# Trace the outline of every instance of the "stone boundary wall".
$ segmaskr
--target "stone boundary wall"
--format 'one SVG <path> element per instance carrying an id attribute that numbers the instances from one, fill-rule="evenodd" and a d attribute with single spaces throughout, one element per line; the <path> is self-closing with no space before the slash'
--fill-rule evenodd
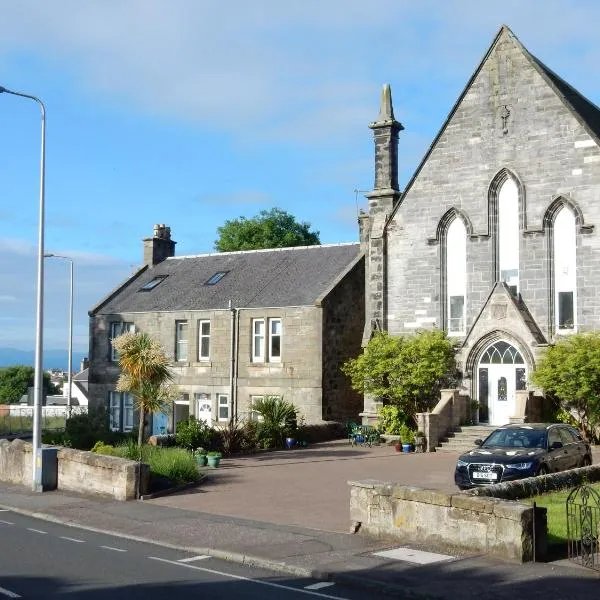
<path id="1" fill-rule="evenodd" d="M 474 488 L 460 493 L 475 497 L 489 497 L 507 500 L 515 500 L 537 496 L 543 494 L 568 488 L 573 488 L 585 483 L 592 483 L 600 481 L 600 465 L 594 465 L 583 467 L 546 475 L 527 478 L 525 479 Z"/>
<path id="2" fill-rule="evenodd" d="M 65 448 L 58 448 L 57 455 L 57 490 L 72 491 L 85 494 L 92 494 L 111 497 L 117 500 L 125 500 L 136 499 L 138 495 L 138 480 L 140 484 L 140 494 L 146 494 L 149 480 L 149 468 L 146 464 L 116 457 L 99 455 L 91 452 Z M 19 440 L 9 441 L 0 439 L 0 481 L 30 486 L 32 481 L 32 444 Z"/>
<path id="3" fill-rule="evenodd" d="M 454 494 L 373 480 L 349 482 L 350 488 L 350 517 L 352 522 L 361 524 L 361 531 L 377 537 L 392 537 L 407 543 L 415 543 L 421 545 L 432 545 L 488 554 L 510 561 L 525 562 L 533 560 L 535 539 L 535 556 L 540 559 L 546 555 L 547 531 L 546 508 L 535 508 L 535 537 L 533 532 L 534 510 L 531 505 L 489 497 L 479 497 L 460 492 Z"/>

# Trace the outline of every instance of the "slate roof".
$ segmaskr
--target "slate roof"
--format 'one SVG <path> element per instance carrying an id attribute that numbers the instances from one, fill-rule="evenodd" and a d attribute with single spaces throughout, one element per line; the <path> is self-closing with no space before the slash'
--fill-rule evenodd
<path id="1" fill-rule="evenodd" d="M 220 253 L 169 258 L 151 268 L 142 269 L 90 311 L 90 315 L 140 312 L 227 309 L 230 301 L 233 307 L 240 308 L 299 306 L 314 305 L 317 300 L 331 289 L 336 281 L 362 256 L 359 243 L 352 243 L 240 252 Z M 167 277 L 151 291 L 139 291 L 143 285 L 160 276 Z M 227 271 L 226 275 L 215 285 L 205 285 L 206 281 L 219 271 Z"/>

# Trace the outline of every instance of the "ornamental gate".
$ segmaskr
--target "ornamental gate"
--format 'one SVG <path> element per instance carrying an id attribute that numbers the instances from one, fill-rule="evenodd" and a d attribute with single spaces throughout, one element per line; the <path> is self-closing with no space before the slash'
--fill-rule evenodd
<path id="1" fill-rule="evenodd" d="M 600 494 L 593 488 L 584 484 L 572 490 L 569 495 L 566 502 L 567 524 L 568 558 L 573 561 L 585 567 L 600 571 L 600 549 L 599 540 L 600 532 L 599 528 L 600 522 Z"/>

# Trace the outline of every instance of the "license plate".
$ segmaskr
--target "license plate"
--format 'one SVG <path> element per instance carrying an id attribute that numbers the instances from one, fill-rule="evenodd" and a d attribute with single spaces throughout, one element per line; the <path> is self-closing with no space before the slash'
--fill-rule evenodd
<path id="1" fill-rule="evenodd" d="M 498 474 L 494 472 L 478 472 L 476 471 L 472 473 L 473 480 L 474 479 L 495 480 L 498 478 Z"/>

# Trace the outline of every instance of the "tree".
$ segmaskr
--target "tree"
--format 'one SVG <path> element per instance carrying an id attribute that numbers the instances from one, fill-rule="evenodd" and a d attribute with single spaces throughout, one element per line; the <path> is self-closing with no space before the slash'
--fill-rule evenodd
<path id="1" fill-rule="evenodd" d="M 554 395 L 560 402 L 563 409 L 574 414 L 586 437 L 591 434 L 594 426 L 600 423 L 600 332 L 589 332 L 591 333 L 576 334 L 565 337 L 546 350 L 530 377 L 531 382 L 542 389 L 545 394 Z"/>
<path id="2" fill-rule="evenodd" d="M 28 388 L 34 386 L 35 370 L 32 366 L 17 365 L 0 369 L 0 403 L 18 403 L 23 394 L 27 394 Z M 58 389 L 53 383 L 52 385 L 49 373 L 43 373 L 43 390 L 46 395 L 54 395 L 59 393 Z"/>
<path id="3" fill-rule="evenodd" d="M 166 405 L 173 401 L 177 391 L 168 383 L 172 380 L 172 374 L 169 367 L 169 360 L 159 342 L 142 332 L 128 332 L 113 339 L 113 346 L 117 352 L 121 371 L 117 384 L 117 391 L 130 393 L 133 397 L 135 405 L 139 412 L 138 447 L 141 448 L 143 442 L 145 414 L 164 411 Z"/>
<path id="4" fill-rule="evenodd" d="M 352 388 L 359 392 L 382 398 L 385 404 L 397 405 L 416 425 L 416 413 L 433 409 L 439 398 L 440 389 L 454 384 L 456 373 L 455 348 L 444 332 L 437 330 L 420 331 L 414 336 L 392 336 L 384 332 L 375 334 L 364 349 L 362 355 L 348 361 L 342 366 L 342 370 L 351 380 Z"/>
<path id="5" fill-rule="evenodd" d="M 319 232 L 310 232 L 310 223 L 304 222 L 298 223 L 294 216 L 278 208 L 274 208 L 270 210 L 263 210 L 255 217 L 248 219 L 241 217 L 239 219 L 227 220 L 224 225 L 218 228 L 219 239 L 215 241 L 215 249 L 220 252 L 314 245 L 320 245 Z"/>

